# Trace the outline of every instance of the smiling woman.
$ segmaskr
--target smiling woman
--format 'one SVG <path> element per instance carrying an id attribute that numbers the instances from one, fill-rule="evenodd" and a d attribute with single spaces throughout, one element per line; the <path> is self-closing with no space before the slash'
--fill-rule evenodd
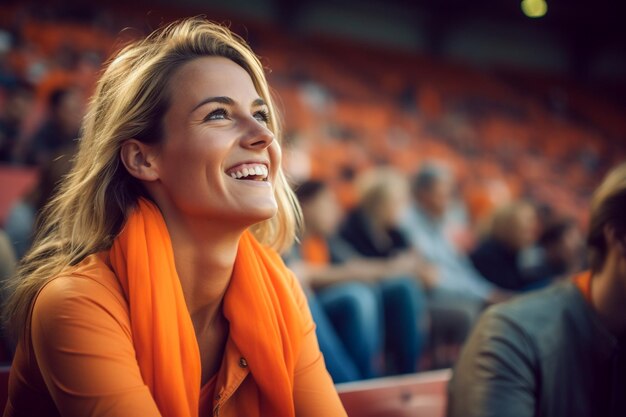
<path id="1" fill-rule="evenodd" d="M 4 416 L 285 416 L 346 416 L 320 354 L 306 300 L 292 273 L 286 269 L 276 252 L 292 243 L 300 212 L 281 170 L 280 131 L 262 66 L 247 45 L 225 28 L 197 18 L 174 23 L 121 50 L 111 61 L 100 79 L 83 126 L 83 134 L 74 167 L 44 212 L 37 239 L 9 287 L 12 292 L 5 309 L 5 319 L 19 342 L 11 374 L 9 400 Z"/>
<path id="2" fill-rule="evenodd" d="M 269 124 L 269 107 L 259 95 L 248 72 L 235 62 L 227 58 L 214 56 L 197 58 L 183 65 L 173 73 L 169 83 L 169 91 L 176 92 L 169 97 L 170 106 L 163 118 L 161 129 L 163 137 L 157 146 L 134 139 L 126 140 L 122 146 L 122 160 L 130 174 L 144 181 L 145 187 L 163 212 L 166 219 L 179 219 L 188 223 L 197 217 L 201 226 L 192 228 L 193 232 L 204 234 L 203 227 L 210 226 L 210 230 L 225 227 L 229 229 L 236 223 L 245 227 L 274 217 L 278 209 L 273 183 L 281 180 L 279 172 L 281 155 L 279 145 Z M 249 174 L 251 170 L 268 170 L 267 181 L 259 183 Z M 242 176 L 236 180 L 230 174 L 239 172 Z"/>

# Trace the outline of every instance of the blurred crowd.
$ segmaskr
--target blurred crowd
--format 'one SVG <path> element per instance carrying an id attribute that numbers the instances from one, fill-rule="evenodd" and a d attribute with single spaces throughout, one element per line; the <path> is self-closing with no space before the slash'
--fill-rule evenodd
<path id="1" fill-rule="evenodd" d="M 589 106 L 583 93 L 564 83 L 557 90 L 528 88 L 534 80 L 517 75 L 494 76 L 460 66 L 381 50 L 373 61 L 367 49 L 326 39 L 310 39 L 308 48 L 297 47 L 299 40 L 281 33 L 278 28 L 250 25 L 249 40 L 271 70 L 269 77 L 283 109 L 285 125 L 285 166 L 304 211 L 305 229 L 298 245 L 284 257 L 305 287 L 328 369 L 336 382 L 450 366 L 484 307 L 551 284 L 584 268 L 583 235 L 587 198 L 606 168 L 624 157 L 623 138 L 617 139 L 624 126 L 612 107 Z M 18 167 L 38 173 L 35 187 L 10 204 L 0 222 L 0 275 L 7 276 L 30 246 L 38 212 L 53 192 L 55 185 L 69 169 L 85 108 L 102 63 L 113 49 L 121 27 L 143 28 L 141 17 L 100 11 L 62 18 L 49 11 L 5 6 L 0 23 L 0 173 Z"/>
<path id="2" fill-rule="evenodd" d="M 584 268 L 584 243 L 580 227 L 571 218 L 541 217 L 536 205 L 528 201 L 515 201 L 496 209 L 469 252 L 453 237 L 464 220 L 462 205 L 455 196 L 455 179 L 442 163 L 427 162 L 409 180 L 392 168 L 379 168 L 368 171 L 358 179 L 358 204 L 348 212 L 343 212 L 336 196 L 328 185 L 320 181 L 306 181 L 295 189 L 302 205 L 305 222 L 305 232 L 299 243 L 286 258 L 307 289 L 312 312 L 317 325 L 318 337 L 330 371 L 337 382 L 451 366 L 454 362 L 463 343 L 484 308 L 568 277 Z"/>

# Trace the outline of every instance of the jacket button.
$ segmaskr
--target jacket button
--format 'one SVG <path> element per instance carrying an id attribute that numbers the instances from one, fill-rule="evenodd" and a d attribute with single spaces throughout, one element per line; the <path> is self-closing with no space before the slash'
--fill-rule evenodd
<path id="1" fill-rule="evenodd" d="M 245 368 L 249 365 L 248 364 L 245 358 L 241 357 L 239 361 L 239 363 L 240 367 Z"/>

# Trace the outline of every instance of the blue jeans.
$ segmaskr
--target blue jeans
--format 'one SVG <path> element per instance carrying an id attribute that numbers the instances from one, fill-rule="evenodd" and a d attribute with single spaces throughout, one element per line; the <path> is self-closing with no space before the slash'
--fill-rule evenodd
<path id="1" fill-rule="evenodd" d="M 385 330 L 385 338 L 387 358 L 387 372 L 393 374 L 412 373 L 418 371 L 418 361 L 424 349 L 427 338 L 429 321 L 428 316 L 427 301 L 421 286 L 414 278 L 404 277 L 382 280 L 378 285 L 379 294 L 383 307 L 382 311 Z"/>
<path id="2" fill-rule="evenodd" d="M 324 355 L 327 368 L 336 383 L 375 377 L 383 374 L 385 350 L 391 373 L 409 373 L 417 370 L 417 362 L 424 346 L 427 323 L 426 303 L 420 287 L 412 278 L 397 278 L 385 280 L 373 285 L 355 281 L 333 285 L 315 294 L 308 293 L 311 311 L 317 326 L 316 331 L 321 350 Z"/>
<path id="3" fill-rule="evenodd" d="M 379 310 L 378 301 L 374 292 L 368 285 L 357 282 L 349 282 L 331 286 L 317 293 L 307 292 L 309 306 L 316 325 L 316 333 L 320 347 L 325 359 L 326 366 L 335 383 L 347 382 L 375 376 L 376 361 L 382 354 L 382 340 L 379 328 Z"/>

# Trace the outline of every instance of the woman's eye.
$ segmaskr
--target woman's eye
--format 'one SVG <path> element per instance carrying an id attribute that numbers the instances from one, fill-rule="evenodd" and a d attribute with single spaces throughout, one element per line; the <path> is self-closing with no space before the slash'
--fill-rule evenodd
<path id="1" fill-rule="evenodd" d="M 228 112 L 224 109 L 216 109 L 208 114 L 203 121 L 219 120 L 223 120 L 228 118 Z"/>
<path id="2" fill-rule="evenodd" d="M 254 118 L 258 120 L 260 122 L 267 124 L 269 121 L 269 115 L 268 111 L 264 110 L 261 110 L 254 113 Z"/>

